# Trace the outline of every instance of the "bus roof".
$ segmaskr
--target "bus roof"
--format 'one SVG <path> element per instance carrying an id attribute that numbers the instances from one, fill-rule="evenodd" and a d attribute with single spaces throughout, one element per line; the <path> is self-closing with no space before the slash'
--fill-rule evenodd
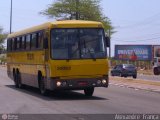
<path id="1" fill-rule="evenodd" d="M 16 37 L 19 36 L 34 32 L 50 28 L 80 28 L 84 27 L 82 28 L 87 27 L 85 28 L 93 27 L 91 28 L 96 27 L 94 28 L 100 27 L 102 28 L 103 26 L 101 22 L 92 21 L 76 20 L 65 20 L 61 21 L 49 22 L 36 26 L 26 29 L 13 33 L 9 35 L 8 34 L 8 38 Z"/>

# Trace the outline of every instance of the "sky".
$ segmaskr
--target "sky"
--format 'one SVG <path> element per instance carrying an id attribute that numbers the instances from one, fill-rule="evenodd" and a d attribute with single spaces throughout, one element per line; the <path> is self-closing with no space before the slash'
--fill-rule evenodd
<path id="1" fill-rule="evenodd" d="M 118 44 L 125 44 L 129 45 L 134 44 L 141 44 L 139 45 L 148 44 L 155 45 L 159 44 L 160 46 L 160 9 L 159 4 L 160 6 L 160 0 L 102 0 L 101 5 L 103 13 L 110 19 L 114 28 L 115 33 L 112 35 L 111 40 L 112 56 L 114 53 L 114 46 Z M 47 17 L 39 14 L 39 11 L 40 12 L 47 8 L 47 6 L 55 1 L 56 0 L 13 0 L 13 22 L 12 31 L 16 31 L 36 25 L 46 22 L 50 21 L 54 21 L 54 19 L 50 19 Z M 4 31 L 9 32 L 10 4 L 10 0 L 0 0 L 0 26 L 3 27 Z"/>

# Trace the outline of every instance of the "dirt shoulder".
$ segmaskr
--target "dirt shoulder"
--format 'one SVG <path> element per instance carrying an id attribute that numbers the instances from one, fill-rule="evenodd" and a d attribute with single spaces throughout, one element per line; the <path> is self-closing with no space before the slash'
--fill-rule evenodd
<path id="1" fill-rule="evenodd" d="M 160 92 L 160 82 L 158 81 L 145 80 L 137 79 L 128 78 L 114 77 L 110 77 L 110 84 L 112 84 L 116 85 L 129 87 L 137 89 L 149 90 L 151 91 Z"/>
<path id="2" fill-rule="evenodd" d="M 150 75 L 154 75 L 153 72 L 152 68 L 151 70 L 138 70 L 138 72 L 137 70 L 138 74 Z"/>

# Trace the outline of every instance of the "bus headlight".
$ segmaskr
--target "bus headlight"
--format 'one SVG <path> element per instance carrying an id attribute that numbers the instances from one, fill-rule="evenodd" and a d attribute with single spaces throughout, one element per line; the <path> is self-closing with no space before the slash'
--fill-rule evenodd
<path id="1" fill-rule="evenodd" d="M 56 83 L 58 87 L 60 87 L 62 83 L 58 81 L 57 83 Z"/>
<path id="2" fill-rule="evenodd" d="M 104 78 L 102 81 L 103 84 L 106 84 L 107 82 Z"/>

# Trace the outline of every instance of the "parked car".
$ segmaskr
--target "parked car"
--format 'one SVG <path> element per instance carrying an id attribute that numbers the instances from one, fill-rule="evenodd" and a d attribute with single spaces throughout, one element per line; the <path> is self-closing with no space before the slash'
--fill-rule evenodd
<path id="1" fill-rule="evenodd" d="M 116 65 L 111 71 L 111 76 L 116 76 L 125 77 L 132 76 L 135 80 L 137 77 L 137 70 L 135 66 L 131 64 L 119 64 L 121 65 Z"/>

